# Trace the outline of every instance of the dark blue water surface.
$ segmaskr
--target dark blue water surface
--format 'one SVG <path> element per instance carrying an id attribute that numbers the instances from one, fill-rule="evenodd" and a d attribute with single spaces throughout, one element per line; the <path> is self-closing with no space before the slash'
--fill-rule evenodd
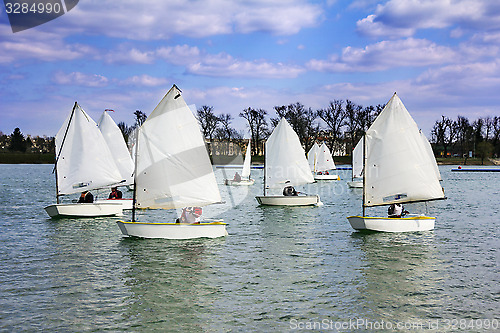
<path id="1" fill-rule="evenodd" d="M 169 331 L 202 332 L 255 331 L 265 332 L 310 329 L 347 332 L 363 330 L 395 331 L 467 331 L 500 330 L 499 216 L 500 173 L 454 173 L 451 166 L 440 166 L 448 200 L 407 206 L 411 212 L 437 216 L 435 231 L 395 234 L 360 234 L 351 229 L 345 216 L 361 214 L 361 191 L 349 189 L 350 171 L 339 171 L 342 181 L 312 184 L 302 191 L 321 194 L 324 207 L 258 207 L 254 197 L 262 192 L 262 169 L 252 172 L 257 184 L 249 188 L 222 186 L 224 177 L 232 177 L 234 170 L 216 169 L 224 203 L 204 209 L 207 216 L 224 218 L 228 225 L 229 236 L 224 238 L 181 241 L 126 238 L 122 236 L 115 222 L 118 218 L 49 219 L 42 207 L 55 202 L 55 183 L 51 165 L 0 165 L 0 331 Z M 174 211 L 140 211 L 139 219 L 173 220 Z M 128 210 L 122 218 L 131 219 Z"/>

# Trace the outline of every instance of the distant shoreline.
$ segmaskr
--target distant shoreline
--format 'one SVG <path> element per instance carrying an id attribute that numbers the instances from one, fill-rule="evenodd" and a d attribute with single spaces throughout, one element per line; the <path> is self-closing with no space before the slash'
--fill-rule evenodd
<path id="1" fill-rule="evenodd" d="M 55 154 L 25 153 L 0 153 L 0 164 L 54 164 L 55 158 Z M 481 158 L 468 158 L 465 164 L 464 158 L 458 158 L 455 157 L 451 158 L 436 158 L 438 165 L 482 165 L 487 166 L 500 165 L 500 160 L 496 159 L 485 159 L 483 165 L 481 162 Z M 351 156 L 335 156 L 334 160 L 336 164 L 351 164 Z M 252 164 L 259 164 L 263 163 L 263 156 L 252 157 Z"/>

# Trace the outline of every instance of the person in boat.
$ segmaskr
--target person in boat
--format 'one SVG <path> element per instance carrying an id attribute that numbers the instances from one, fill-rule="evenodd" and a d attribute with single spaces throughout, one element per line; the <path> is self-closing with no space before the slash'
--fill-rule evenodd
<path id="1" fill-rule="evenodd" d="M 78 201 L 78 203 L 93 203 L 94 198 L 92 194 L 88 191 L 83 191 L 85 192 L 82 192 Z"/>
<path id="2" fill-rule="evenodd" d="M 241 182 L 241 177 L 237 171 L 234 176 L 233 181 L 237 182 Z"/>
<path id="3" fill-rule="evenodd" d="M 108 199 L 122 199 L 122 193 L 121 191 L 116 188 L 118 187 L 112 187 L 111 189 L 111 193 L 109 195 Z"/>
<path id="4" fill-rule="evenodd" d="M 404 206 L 398 203 L 394 204 L 391 204 L 388 209 L 388 217 L 391 218 L 400 218 L 404 216 L 409 213 L 409 212 L 404 209 Z"/>
<path id="5" fill-rule="evenodd" d="M 284 184 L 289 184 L 283 190 L 283 195 L 286 196 L 297 196 L 298 194 L 298 193 L 293 186 L 290 185 L 290 181 L 288 181 Z"/>
<path id="6" fill-rule="evenodd" d="M 186 207 L 182 209 L 181 217 L 176 220 L 176 223 L 184 223 L 199 224 L 201 219 L 202 212 L 202 208 L 200 207 Z"/>

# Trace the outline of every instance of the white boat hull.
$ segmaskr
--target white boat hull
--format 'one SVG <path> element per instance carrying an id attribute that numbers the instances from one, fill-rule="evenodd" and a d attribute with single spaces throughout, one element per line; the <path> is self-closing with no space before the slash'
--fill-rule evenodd
<path id="1" fill-rule="evenodd" d="M 283 206 L 301 206 L 316 205 L 320 205 L 321 203 L 319 195 L 309 195 L 305 196 L 256 196 L 256 199 L 260 205 Z"/>
<path id="2" fill-rule="evenodd" d="M 232 186 L 249 186 L 254 184 L 255 180 L 253 179 L 248 179 L 250 180 L 244 179 L 243 179 L 240 181 L 236 181 L 228 179 L 225 179 L 225 185 Z"/>
<path id="3" fill-rule="evenodd" d="M 105 216 L 122 215 L 122 204 L 113 202 L 114 203 L 78 203 L 60 204 L 56 204 L 45 207 L 47 214 L 51 217 L 92 217 Z"/>
<path id="4" fill-rule="evenodd" d="M 350 181 L 349 183 L 348 181 L 348 186 L 351 188 L 363 188 L 363 182 L 361 181 Z"/>
<path id="5" fill-rule="evenodd" d="M 339 176 L 335 174 L 331 174 L 327 175 L 323 174 L 319 175 L 320 174 L 314 174 L 314 179 L 317 180 L 340 180 L 340 178 Z"/>
<path id="6" fill-rule="evenodd" d="M 228 224 L 221 222 L 217 222 L 193 224 L 177 223 L 156 223 L 134 222 L 116 221 L 123 235 L 147 238 L 180 239 L 209 238 L 215 238 L 227 236 L 226 225 Z"/>
<path id="7" fill-rule="evenodd" d="M 366 230 L 384 232 L 409 232 L 433 230 L 435 223 L 435 217 L 429 217 L 421 215 L 423 216 L 415 216 L 399 218 L 375 217 L 349 216 L 348 219 L 352 227 L 356 230 Z"/>
<path id="8" fill-rule="evenodd" d="M 133 205 L 133 199 L 129 198 L 125 198 L 121 199 L 109 199 L 97 200 L 94 202 L 99 203 L 107 203 L 111 202 L 115 203 L 119 203 L 122 205 L 122 209 L 125 210 L 131 210 Z"/>

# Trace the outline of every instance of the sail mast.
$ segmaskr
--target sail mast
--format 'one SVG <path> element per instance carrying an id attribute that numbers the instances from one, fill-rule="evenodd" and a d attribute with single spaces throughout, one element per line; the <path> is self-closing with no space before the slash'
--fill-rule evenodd
<path id="1" fill-rule="evenodd" d="M 264 171 L 263 192 L 264 197 L 266 194 L 266 162 L 266 141 L 264 144 Z M 258 143 L 257 145 L 257 152 L 258 150 Z"/>
<path id="2" fill-rule="evenodd" d="M 56 157 L 55 163 L 53 171 L 55 173 L 56 183 L 56 201 L 58 205 L 60 203 L 59 196 L 59 186 L 58 182 L 57 165 L 66 137 L 72 120 L 77 104 L 76 100 L 71 114 L 62 142 L 58 153 Z"/>
<path id="3" fill-rule="evenodd" d="M 134 169 L 133 190 L 133 194 L 132 215 L 132 222 L 135 222 L 135 212 L 136 208 L 137 192 L 137 181 L 136 183 L 137 175 L 137 164 L 139 137 L 140 127 L 137 128 L 136 137 L 135 147 L 134 162 Z"/>
<path id="4" fill-rule="evenodd" d="M 363 187 L 362 204 L 363 218 L 365 215 L 365 199 L 366 191 L 365 187 L 366 183 L 366 139 L 366 132 L 363 136 Z"/>

